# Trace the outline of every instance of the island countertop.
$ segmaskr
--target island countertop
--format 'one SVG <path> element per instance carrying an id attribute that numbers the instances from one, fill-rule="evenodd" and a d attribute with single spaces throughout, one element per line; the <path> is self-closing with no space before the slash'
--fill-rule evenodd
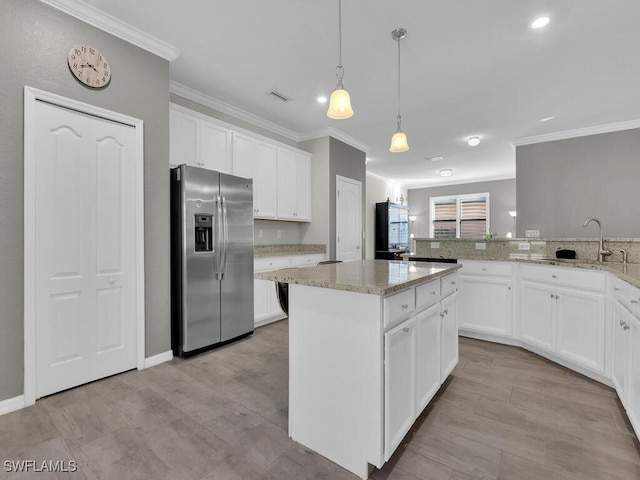
<path id="1" fill-rule="evenodd" d="M 274 271 L 256 273 L 254 278 L 272 281 L 363 293 L 384 296 L 428 281 L 453 272 L 462 267 L 457 264 L 435 263 L 422 263 L 380 260 L 362 260 L 321 265 L 309 267 L 283 269 Z"/>

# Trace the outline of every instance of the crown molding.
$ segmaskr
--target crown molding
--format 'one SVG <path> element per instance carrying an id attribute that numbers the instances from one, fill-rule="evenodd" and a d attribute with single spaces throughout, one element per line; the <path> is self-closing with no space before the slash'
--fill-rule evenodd
<path id="1" fill-rule="evenodd" d="M 637 128 L 640 128 L 640 120 L 634 120 L 630 121 L 583 128 L 534 136 L 520 138 L 513 141 L 514 146 L 521 146 L 552 141 L 567 139 L 598 134 L 620 131 Z"/>
<path id="2" fill-rule="evenodd" d="M 67 14 L 106 32 L 137 46 L 169 61 L 175 60 L 179 55 L 179 50 L 175 47 L 152 36 L 100 10 L 93 6 L 79 0 L 39 0 L 42 2 Z"/>
<path id="3" fill-rule="evenodd" d="M 369 151 L 369 146 L 350 136 L 339 130 L 332 127 L 327 127 L 313 131 L 305 132 L 299 135 L 300 141 L 306 141 L 330 136 L 340 141 L 366 153 Z"/>
<path id="4" fill-rule="evenodd" d="M 170 81 L 170 92 L 195 102 L 249 123 L 255 126 L 260 127 L 296 142 L 300 142 L 300 136 L 295 132 L 267 120 L 245 111 L 195 90 L 173 81 Z"/>

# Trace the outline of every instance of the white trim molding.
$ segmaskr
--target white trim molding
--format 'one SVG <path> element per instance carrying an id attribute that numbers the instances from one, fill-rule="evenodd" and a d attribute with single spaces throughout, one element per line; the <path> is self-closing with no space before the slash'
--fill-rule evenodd
<path id="1" fill-rule="evenodd" d="M 25 396 L 21 395 L 19 396 L 0 401 L 0 416 L 26 407 Z"/>
<path id="2" fill-rule="evenodd" d="M 513 141 L 514 147 L 547 142 L 573 138 L 620 131 L 637 128 L 640 128 L 640 119 L 629 121 L 590 127 L 533 136 L 520 138 Z"/>
<path id="3" fill-rule="evenodd" d="M 64 108 L 128 125 L 136 129 L 136 157 L 135 176 L 136 198 L 135 205 L 136 267 L 135 277 L 136 305 L 136 365 L 139 370 L 145 368 L 145 294 L 144 249 L 144 136 L 142 120 L 27 86 L 24 86 L 24 270 L 24 406 L 34 405 L 36 398 L 36 333 L 35 329 L 36 317 L 35 310 L 36 298 L 35 249 L 36 245 L 35 228 L 36 207 L 35 170 L 35 110 L 37 101 L 41 101 Z"/>
<path id="4" fill-rule="evenodd" d="M 325 128 L 300 134 L 258 116 L 245 111 L 186 86 L 173 81 L 170 81 L 170 92 L 179 96 L 233 117 L 237 119 L 279 135 L 298 143 L 328 136 L 335 138 L 345 143 L 366 153 L 369 149 L 369 146 L 361 142 L 339 130 L 332 127 Z"/>
<path id="5" fill-rule="evenodd" d="M 97 8 L 83 1 L 77 0 L 40 0 L 40 1 L 69 15 L 117 37 L 152 53 L 171 62 L 177 58 L 180 54 L 179 50 L 175 47 L 146 33 L 139 29 L 116 18 Z"/>
<path id="6" fill-rule="evenodd" d="M 236 118 L 272 132 L 294 141 L 299 142 L 299 135 L 295 132 L 231 105 L 171 80 L 170 85 L 170 92 L 172 93 Z"/>
<path id="7" fill-rule="evenodd" d="M 148 368 L 173 360 L 173 352 L 170 350 L 147 358 L 146 358 L 144 362 L 144 368 Z"/>

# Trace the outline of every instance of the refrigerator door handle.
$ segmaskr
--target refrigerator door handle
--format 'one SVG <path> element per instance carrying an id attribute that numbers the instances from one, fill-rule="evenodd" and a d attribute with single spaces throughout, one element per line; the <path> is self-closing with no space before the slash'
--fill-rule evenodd
<path id="1" fill-rule="evenodd" d="M 228 224 L 227 203 L 226 199 L 223 195 L 221 198 L 222 212 L 223 236 L 223 251 L 222 253 L 223 257 L 220 278 L 220 280 L 223 280 L 226 273 L 227 268 L 228 250 L 229 243 L 228 228 Z"/>
<path id="2" fill-rule="evenodd" d="M 223 248 L 221 240 L 223 229 L 222 206 L 222 198 L 220 195 L 216 195 L 215 201 L 216 223 L 215 234 L 214 238 L 215 244 L 215 261 L 214 272 L 216 280 L 222 280 L 222 258 Z"/>

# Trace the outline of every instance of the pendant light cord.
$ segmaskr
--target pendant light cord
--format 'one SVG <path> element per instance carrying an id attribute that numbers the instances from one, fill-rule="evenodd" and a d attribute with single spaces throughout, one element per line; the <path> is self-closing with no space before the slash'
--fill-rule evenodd
<path id="1" fill-rule="evenodd" d="M 341 61 L 341 49 L 342 39 L 341 6 L 341 0 L 338 0 L 339 4 L 339 17 L 338 21 L 339 27 L 339 62 L 336 68 L 336 75 L 338 82 L 337 88 L 342 89 L 343 87 L 342 83 L 342 79 L 344 74 L 344 70 Z"/>

